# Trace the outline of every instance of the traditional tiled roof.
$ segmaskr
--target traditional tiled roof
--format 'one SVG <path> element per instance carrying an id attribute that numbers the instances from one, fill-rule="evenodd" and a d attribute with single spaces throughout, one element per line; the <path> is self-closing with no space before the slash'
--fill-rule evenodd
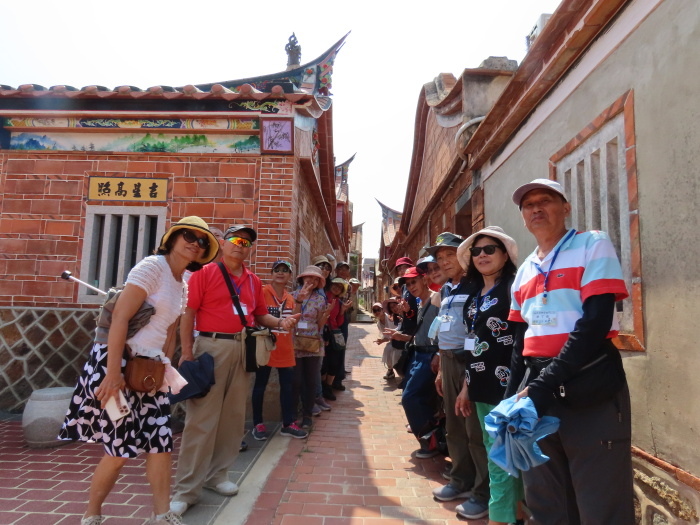
<path id="1" fill-rule="evenodd" d="M 126 85 L 118 86 L 113 89 L 96 85 L 86 86 L 79 89 L 66 85 L 57 85 L 49 88 L 36 84 L 26 84 L 16 87 L 0 84 L 0 98 L 23 98 L 108 99 L 163 99 L 167 100 L 180 99 L 220 99 L 228 101 L 242 99 L 262 101 L 269 99 L 285 99 L 291 102 L 300 102 L 316 97 L 321 110 L 329 103 L 324 99 L 330 95 L 331 77 L 334 59 L 346 39 L 346 35 L 327 51 L 315 60 L 292 70 L 263 76 L 206 84 L 175 87 L 158 85 L 144 89 L 134 86 Z"/>
<path id="2" fill-rule="evenodd" d="M 348 178 L 349 166 L 354 159 L 356 154 L 353 155 L 353 156 L 343 163 L 335 166 L 335 178 L 336 198 L 338 202 L 348 202 Z"/>
<path id="3" fill-rule="evenodd" d="M 395 237 L 397 232 L 398 232 L 401 221 L 402 213 L 392 209 L 375 199 L 382 209 L 382 236 L 385 246 L 390 246 Z"/>

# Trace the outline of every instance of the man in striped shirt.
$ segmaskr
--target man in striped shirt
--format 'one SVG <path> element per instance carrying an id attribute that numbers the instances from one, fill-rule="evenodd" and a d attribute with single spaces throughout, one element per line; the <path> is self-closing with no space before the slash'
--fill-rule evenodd
<path id="1" fill-rule="evenodd" d="M 513 200 L 520 208 L 526 228 L 536 237 L 538 246 L 519 268 L 512 290 L 512 301 L 509 322 L 519 323 L 513 351 L 512 374 L 506 396 L 530 397 L 539 415 L 553 415 L 561 419 L 559 431 L 539 441 L 542 452 L 551 458 L 547 463 L 523 473 L 527 505 L 533 513 L 533 523 L 545 525 L 584 523 L 626 525 L 634 523 L 632 483 L 630 400 L 620 356 L 611 341 L 619 329 L 615 314 L 615 303 L 628 296 L 615 249 L 606 233 L 598 231 L 579 232 L 564 225 L 572 209 L 560 184 L 547 179 L 537 179 L 518 188 L 513 195 Z M 575 399 L 573 382 L 583 386 L 583 395 Z M 593 382 L 604 376 L 599 369 L 612 379 L 593 386 Z"/>

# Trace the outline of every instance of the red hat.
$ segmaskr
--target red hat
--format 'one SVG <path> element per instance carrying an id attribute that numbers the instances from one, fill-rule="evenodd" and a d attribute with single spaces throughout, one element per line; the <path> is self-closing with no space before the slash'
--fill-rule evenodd
<path id="1" fill-rule="evenodd" d="M 403 276 L 399 279 L 399 284 L 403 286 L 404 285 L 406 280 L 410 278 L 422 277 L 420 276 L 424 275 L 415 267 L 409 267 L 411 268 L 407 269 Z"/>
<path id="2" fill-rule="evenodd" d="M 394 268 L 395 268 L 402 265 L 407 265 L 413 267 L 414 265 L 413 261 L 408 257 L 400 257 L 396 262 Z"/>

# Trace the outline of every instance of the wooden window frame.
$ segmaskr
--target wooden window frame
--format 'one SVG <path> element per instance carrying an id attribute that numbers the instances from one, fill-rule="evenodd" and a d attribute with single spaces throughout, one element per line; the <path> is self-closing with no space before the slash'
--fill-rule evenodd
<path id="1" fill-rule="evenodd" d="M 632 319 L 633 333 L 621 333 L 613 340 L 618 349 L 630 351 L 645 351 L 645 340 L 643 306 L 643 288 L 641 258 L 639 211 L 636 153 L 636 144 L 634 110 L 634 90 L 629 90 L 616 100 L 549 159 L 549 179 L 557 180 L 557 165 L 565 157 L 572 153 L 610 121 L 622 113 L 624 121 L 624 142 L 625 172 L 619 175 L 626 176 L 627 187 L 629 228 L 631 287 L 630 294 L 632 309 Z M 621 213 L 623 203 L 620 203 Z"/>

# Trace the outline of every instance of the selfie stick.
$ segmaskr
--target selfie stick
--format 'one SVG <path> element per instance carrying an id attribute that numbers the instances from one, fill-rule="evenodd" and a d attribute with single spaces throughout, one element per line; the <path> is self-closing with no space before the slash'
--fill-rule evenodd
<path id="1" fill-rule="evenodd" d="M 61 274 L 61 278 L 67 280 L 71 280 L 88 288 L 102 295 L 107 295 L 107 292 L 101 290 L 91 285 L 72 276 L 71 271 L 65 271 Z"/>

